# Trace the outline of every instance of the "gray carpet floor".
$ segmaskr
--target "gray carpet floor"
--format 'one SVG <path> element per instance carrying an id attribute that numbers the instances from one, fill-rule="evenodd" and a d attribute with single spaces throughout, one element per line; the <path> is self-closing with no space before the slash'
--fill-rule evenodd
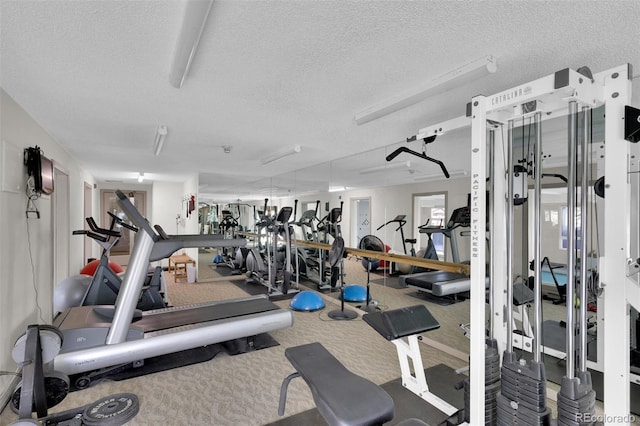
<path id="1" fill-rule="evenodd" d="M 207 362 L 122 381 L 103 381 L 83 391 L 70 393 L 63 402 L 50 411 L 56 412 L 93 402 L 109 394 L 127 392 L 136 394 L 140 401 L 140 413 L 127 424 L 138 425 L 263 425 L 279 421 L 277 409 L 281 381 L 294 370 L 284 356 L 285 348 L 313 342 L 320 342 L 351 371 L 378 384 L 387 383 L 401 377 L 395 346 L 381 337 L 360 318 L 352 321 L 333 321 L 327 317 L 327 312 L 338 307 L 336 297 L 326 296 L 327 308 L 313 313 L 294 312 L 294 326 L 269 333 L 279 342 L 278 346 L 234 356 L 223 353 Z M 429 369 L 441 363 L 453 369 L 465 367 L 469 352 L 469 342 L 458 325 L 469 322 L 469 301 L 442 306 L 410 296 L 416 290 L 393 288 L 397 285 L 386 285 L 389 277 L 377 277 L 371 285 L 372 296 L 382 309 L 391 309 L 423 303 L 441 324 L 440 329 L 429 332 L 421 345 L 424 367 Z M 213 300 L 221 300 L 247 296 L 245 292 L 228 280 L 242 280 L 243 276 L 224 277 L 211 267 L 211 253 L 203 252 L 200 256 L 199 276 L 196 283 L 174 283 L 171 273 L 166 273 L 169 302 L 175 306 Z M 304 381 L 298 380 L 290 384 L 286 416 L 294 416 L 314 408 L 314 402 Z M 345 262 L 346 283 L 366 283 L 366 272 L 357 259 L 347 258 Z M 0 415 L 0 425 L 6 425 L 17 418 L 8 407 Z M 287 310 L 289 300 L 274 302 Z M 549 406 L 555 410 L 552 400 Z"/>

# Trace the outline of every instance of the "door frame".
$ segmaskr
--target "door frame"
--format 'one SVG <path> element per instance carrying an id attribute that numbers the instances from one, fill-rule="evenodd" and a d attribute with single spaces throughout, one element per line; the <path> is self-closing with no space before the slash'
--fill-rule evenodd
<path id="1" fill-rule="evenodd" d="M 100 189 L 100 209 L 101 213 L 100 218 L 101 222 L 100 227 L 108 228 L 111 220 L 105 211 L 108 205 L 107 194 L 115 196 L 115 189 Z M 123 228 L 123 232 L 128 232 L 129 245 L 127 254 L 112 254 L 108 257 L 122 266 L 126 266 L 128 265 L 135 240 L 135 235 L 133 232 Z M 146 190 L 128 189 L 122 189 L 121 191 L 126 194 L 132 194 L 136 197 L 140 197 L 141 205 L 137 205 L 135 206 L 145 218 L 147 216 L 147 202 L 148 198 Z"/>
<path id="2" fill-rule="evenodd" d="M 53 160 L 54 175 L 54 181 L 55 189 L 51 196 L 52 208 L 52 243 L 53 279 L 52 288 L 56 286 L 62 279 L 67 278 L 70 274 L 70 237 L 71 232 L 70 227 L 70 174 L 68 170 L 57 161 Z M 66 176 L 66 185 L 61 185 L 60 179 L 55 179 L 61 174 Z M 60 193 L 66 193 L 66 203 L 62 203 L 60 199 Z"/>
<path id="3" fill-rule="evenodd" d="M 83 185 L 83 208 L 84 218 L 91 217 L 93 209 L 93 185 L 85 181 Z M 89 238 L 84 238 L 83 255 L 83 264 L 87 263 L 89 258 L 93 258 L 93 251 L 92 240 Z M 84 229 L 88 230 L 88 225 L 85 219 L 84 224 Z"/>

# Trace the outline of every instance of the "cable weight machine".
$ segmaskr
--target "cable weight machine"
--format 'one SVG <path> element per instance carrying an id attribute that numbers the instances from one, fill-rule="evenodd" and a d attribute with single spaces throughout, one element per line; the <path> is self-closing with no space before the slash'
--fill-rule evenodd
<path id="1" fill-rule="evenodd" d="M 574 70 L 566 69 L 490 96 L 478 96 L 473 98 L 469 109 L 472 128 L 472 162 L 471 185 L 472 200 L 471 291 L 471 324 L 485 324 L 485 297 L 483 284 L 486 255 L 483 245 L 486 204 L 485 199 L 487 172 L 497 177 L 492 201 L 496 207 L 492 213 L 495 224 L 503 223 L 508 214 L 504 207 L 505 192 L 500 176 L 511 176 L 505 163 L 496 160 L 491 170 L 487 171 L 487 122 L 507 123 L 511 120 L 540 114 L 540 121 L 567 115 L 571 101 L 579 109 L 605 106 L 605 128 L 604 161 L 599 164 L 606 172 L 606 185 L 603 256 L 599 259 L 602 293 L 598 309 L 606 311 L 607 321 L 600 324 L 603 332 L 602 357 L 597 358 L 604 372 L 604 411 L 608 417 L 628 419 L 630 410 L 629 391 L 629 351 L 619 349 L 629 346 L 629 328 L 628 307 L 639 304 L 640 288 L 637 275 L 627 275 L 628 259 L 634 258 L 629 242 L 632 199 L 628 177 L 631 139 L 625 140 L 625 109 L 631 98 L 631 71 L 629 63 L 592 75 Z M 492 275 L 493 295 L 491 302 L 491 325 L 501 350 L 506 350 L 512 337 L 507 331 L 512 310 L 503 308 L 512 297 L 510 286 L 513 277 L 508 274 L 506 258 L 507 229 L 491 228 L 491 241 L 499 247 L 491 260 L 494 271 Z M 484 424 L 485 408 L 484 388 L 485 366 L 485 335 L 482 327 L 472 327 L 471 334 L 470 424 Z M 587 378 L 580 375 L 581 366 L 577 374 L 567 373 L 567 381 L 560 393 L 559 404 L 562 424 L 589 424 L 577 419 L 576 413 L 591 413 L 585 406 L 591 405 L 581 399 L 589 395 Z M 538 317 L 534 322 L 534 345 L 540 345 L 540 323 Z M 567 288 L 568 308 L 572 307 L 573 289 Z M 573 318 L 567 322 L 567 333 L 573 330 Z M 573 422 L 565 423 L 566 408 Z M 637 216 L 637 198 L 633 209 Z M 567 353 L 573 353 L 575 348 L 568 348 Z M 581 388 L 570 384 L 579 382 Z M 569 187 L 576 185 L 569 180 Z M 569 272 L 575 265 L 568 265 Z"/>

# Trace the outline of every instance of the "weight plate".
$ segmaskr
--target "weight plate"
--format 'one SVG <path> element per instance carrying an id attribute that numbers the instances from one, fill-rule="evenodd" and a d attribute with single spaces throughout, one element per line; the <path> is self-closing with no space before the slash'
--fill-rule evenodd
<path id="1" fill-rule="evenodd" d="M 65 399 L 69 392 L 70 388 L 70 382 L 68 376 L 60 372 L 54 371 L 46 374 L 45 373 L 44 380 L 46 403 L 47 408 L 51 408 L 55 406 Z M 20 401 L 20 396 L 22 388 L 22 382 L 20 382 L 15 389 L 11 399 L 11 408 L 15 413 L 19 413 Z M 32 412 L 36 412 L 35 404 L 35 400 L 32 406 Z"/>
<path id="2" fill-rule="evenodd" d="M 83 424 L 90 426 L 119 426 L 124 424 L 136 416 L 139 410 L 139 404 L 136 395 L 129 393 L 122 393 L 108 396 L 89 405 L 83 412 Z"/>

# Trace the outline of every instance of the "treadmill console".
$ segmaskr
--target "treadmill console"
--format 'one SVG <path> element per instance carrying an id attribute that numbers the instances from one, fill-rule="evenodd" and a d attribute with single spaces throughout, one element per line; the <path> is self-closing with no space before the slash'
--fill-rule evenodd
<path id="1" fill-rule="evenodd" d="M 458 226 L 465 227 L 470 227 L 471 213 L 469 206 L 464 206 L 454 210 L 447 224 L 447 228 L 451 229 Z"/>

